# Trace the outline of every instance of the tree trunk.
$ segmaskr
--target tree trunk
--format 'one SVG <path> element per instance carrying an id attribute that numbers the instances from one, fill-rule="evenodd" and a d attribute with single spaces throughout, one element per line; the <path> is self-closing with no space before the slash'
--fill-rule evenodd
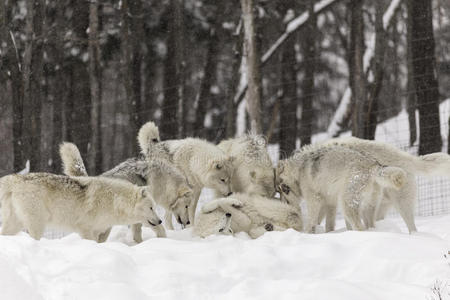
<path id="1" fill-rule="evenodd" d="M 142 96 L 141 98 L 142 78 L 141 69 L 143 56 L 141 43 L 144 41 L 142 14 L 142 4 L 141 0 L 130 0 L 129 5 L 129 12 L 132 17 L 130 20 L 130 31 L 132 35 L 128 37 L 132 39 L 130 41 L 131 63 L 129 66 L 130 70 L 130 76 L 132 84 L 132 89 L 133 97 L 128 100 L 134 100 L 129 102 L 130 118 L 132 122 L 132 135 L 137 135 L 138 131 L 142 125 Z"/>
<path id="2" fill-rule="evenodd" d="M 241 0 L 242 13 L 244 28 L 244 55 L 246 56 L 247 68 L 246 73 L 248 85 L 247 96 L 246 100 L 247 104 L 247 109 L 250 120 L 250 127 L 252 132 L 258 134 L 262 134 L 261 113 L 261 62 L 259 53 L 256 42 L 256 28 L 254 20 L 254 4 L 253 0 Z"/>
<path id="3" fill-rule="evenodd" d="M 412 50 L 413 73 L 417 103 L 419 112 L 419 126 L 420 130 L 419 145 L 419 155 L 423 155 L 428 153 L 437 152 L 442 150 L 442 139 L 440 133 L 439 98 L 435 53 L 435 45 L 432 22 L 432 7 L 431 0 L 411 0 L 412 36 L 411 50 Z"/>
<path id="4" fill-rule="evenodd" d="M 309 0 L 308 7 L 309 16 L 303 44 L 304 67 L 305 65 L 304 78 L 302 84 L 302 110 L 301 121 L 300 136 L 301 146 L 303 146 L 311 143 L 312 130 L 312 126 L 314 114 L 313 103 L 315 91 L 315 68 L 317 59 L 316 55 L 315 38 L 317 34 L 317 25 L 316 16 L 314 13 L 314 0 Z"/>
<path id="5" fill-rule="evenodd" d="M 297 73 L 296 52 L 295 48 L 296 42 L 296 38 L 290 38 L 285 44 L 282 54 L 281 61 L 282 68 L 281 77 L 282 96 L 279 102 L 278 115 L 279 113 L 279 155 L 280 159 L 288 157 L 296 148 L 297 128 L 297 108 L 298 104 L 297 89 Z M 293 10 L 294 1 L 289 1 L 289 5 L 285 11 L 285 16 L 292 8 Z"/>
<path id="6" fill-rule="evenodd" d="M 137 103 L 138 102 L 133 85 L 133 75 L 132 66 L 133 60 L 132 56 L 133 52 L 133 47 L 129 32 L 129 0 L 123 0 L 121 8 L 121 41 L 122 63 L 122 69 L 126 100 L 128 104 L 128 111 L 130 128 L 129 135 L 133 135 L 136 136 L 139 129 L 139 115 L 136 111 L 136 107 L 139 107 Z M 130 139 L 130 148 L 133 153 L 137 153 L 137 142 L 136 138 Z"/>
<path id="7" fill-rule="evenodd" d="M 184 112 L 183 109 L 183 80 L 182 67 L 183 61 L 182 52 L 183 54 L 182 43 L 182 0 L 170 0 L 170 12 L 168 17 L 169 29 L 167 43 L 167 51 L 165 64 L 164 81 L 164 100 L 162 106 L 161 126 L 160 126 L 163 139 L 171 139 L 179 137 L 180 131 L 182 125 Z"/>
<path id="8" fill-rule="evenodd" d="M 364 108 L 365 108 L 367 104 L 366 83 L 363 65 L 364 45 L 364 24 L 362 6 L 363 8 L 363 0 L 352 0 L 350 5 L 351 9 L 351 46 L 350 44 L 351 52 L 351 83 L 353 107 L 352 130 L 352 135 L 360 138 L 364 138 L 366 120 Z"/>
<path id="9" fill-rule="evenodd" d="M 373 68 L 368 72 L 371 72 L 374 80 L 368 84 L 368 88 L 367 103 L 364 109 L 365 114 L 364 117 L 365 122 L 364 129 L 364 133 L 363 137 L 366 139 L 374 140 L 377 125 L 379 100 L 379 96 L 382 86 L 384 74 L 384 60 L 386 45 L 386 39 L 387 41 L 386 33 L 383 26 L 383 15 L 384 11 L 383 7 L 384 5 L 382 1 L 374 2 L 376 7 L 375 26 L 375 43 Z"/>
<path id="10" fill-rule="evenodd" d="M 412 16 L 411 7 L 412 9 L 411 1 L 406 1 L 407 13 L 407 70 L 407 96 L 406 103 L 408 116 L 408 120 L 410 133 L 409 142 L 410 146 L 413 146 L 417 139 L 416 109 L 416 96 L 414 80 L 413 74 L 412 53 L 411 45 L 412 41 Z"/>
<path id="11" fill-rule="evenodd" d="M 1 24 L 0 39 L 6 42 L 6 53 L 3 54 L 0 71 L 3 73 L 0 75 L 10 81 L 11 85 L 12 108 L 13 118 L 12 130 L 13 132 L 13 168 L 15 172 L 19 171 L 25 167 L 23 132 L 23 86 L 21 63 L 19 60 L 19 55 L 15 43 L 14 37 L 11 33 L 10 29 L 11 21 L 8 12 L 11 11 L 11 2 L 2 1 L 0 9 L 1 14 L 0 19 Z"/>
<path id="12" fill-rule="evenodd" d="M 195 114 L 194 135 L 200 137 L 204 138 L 206 135 L 206 131 L 204 128 L 204 124 L 205 116 L 207 112 L 209 101 L 208 101 L 211 96 L 211 88 L 216 79 L 215 72 L 216 72 L 217 58 L 219 50 L 218 46 L 220 42 L 218 38 L 217 27 L 216 25 L 221 26 L 221 24 L 213 24 L 209 34 L 207 54 L 206 58 L 206 62 L 203 73 L 203 78 L 202 80 L 198 97 L 196 110 Z"/>
<path id="13" fill-rule="evenodd" d="M 58 1 L 57 4 L 56 16 L 55 51 L 55 79 L 57 84 L 55 84 L 55 94 L 53 98 L 52 139 L 52 169 L 56 174 L 61 168 L 61 161 L 59 153 L 59 145 L 63 139 L 63 117 L 62 119 L 65 88 L 64 65 L 64 21 L 65 1 Z"/>
<path id="14" fill-rule="evenodd" d="M 101 124 L 101 94 L 100 83 L 101 77 L 100 52 L 98 30 L 99 23 L 98 16 L 98 3 L 95 1 L 91 1 L 89 5 L 89 39 L 88 43 L 89 57 L 89 69 L 90 93 L 92 106 L 91 107 L 91 125 L 92 131 L 91 154 L 90 173 L 100 174 L 102 170 L 102 159 Z"/>

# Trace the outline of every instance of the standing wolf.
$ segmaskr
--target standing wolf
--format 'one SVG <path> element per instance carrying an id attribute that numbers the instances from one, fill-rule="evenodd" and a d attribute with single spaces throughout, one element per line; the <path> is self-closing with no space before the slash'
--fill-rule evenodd
<path id="1" fill-rule="evenodd" d="M 0 199 L 2 206 L 2 235 L 13 235 L 26 228 L 31 236 L 39 241 L 47 225 L 54 226 L 79 233 L 84 238 L 99 241 L 99 235 L 112 225 L 141 223 L 150 224 L 153 228 L 162 222 L 155 212 L 155 204 L 146 188 L 138 187 L 125 181 L 99 177 L 71 177 L 46 173 L 32 173 L 25 175 L 9 175 L 0 179 Z"/>
<path id="2" fill-rule="evenodd" d="M 212 234 L 223 233 L 227 234 L 231 233 L 244 232 L 248 233 L 252 238 L 256 238 L 262 235 L 267 231 L 282 231 L 291 228 L 300 231 L 302 230 L 302 217 L 300 207 L 281 202 L 281 201 L 255 195 L 241 194 L 237 193 L 229 197 L 216 199 L 208 203 L 203 206 L 194 226 L 194 233 L 202 237 Z M 231 220 L 231 226 L 227 226 L 227 219 Z"/>
<path id="3" fill-rule="evenodd" d="M 273 165 L 267 150 L 266 142 L 263 136 L 248 134 L 241 137 L 226 140 L 219 143 L 217 147 L 226 153 L 226 154 L 235 158 L 233 165 L 234 171 L 231 180 L 231 189 L 233 193 L 244 193 L 258 195 L 267 197 L 271 197 L 275 194 L 274 171 Z"/>
<path id="4" fill-rule="evenodd" d="M 201 191 L 204 187 L 213 189 L 223 196 L 227 196 L 231 194 L 230 179 L 233 172 L 233 164 L 234 158 L 227 155 L 215 145 L 204 140 L 196 138 L 187 138 L 178 140 L 169 140 L 161 142 L 154 148 L 156 152 L 155 156 L 162 156 L 167 157 L 182 171 L 193 188 L 194 195 L 193 200 L 189 208 L 189 220 L 194 220 L 197 204 Z"/>
<path id="5" fill-rule="evenodd" d="M 282 198 L 291 203 L 297 203 L 301 198 L 306 201 L 308 212 L 308 224 L 306 228 L 307 232 L 312 232 L 318 220 L 321 209 L 326 208 L 326 232 L 334 230 L 336 209 L 338 202 L 342 208 L 346 220 L 354 230 L 364 230 L 361 220 L 362 216 L 367 227 L 373 227 L 375 215 L 381 196 L 382 189 L 386 187 L 397 190 L 401 188 L 406 180 L 406 173 L 400 168 L 382 165 L 371 157 L 344 146 L 332 145 L 325 146 L 321 145 L 307 146 L 295 152 L 290 158 L 280 161 L 277 170 L 277 182 Z"/>
<path id="6" fill-rule="evenodd" d="M 417 187 L 415 175 L 430 176 L 441 176 L 450 177 L 450 156 L 444 153 L 436 153 L 420 156 L 416 156 L 400 150 L 395 147 L 385 143 L 374 141 L 365 140 L 353 137 L 331 139 L 327 144 L 344 146 L 354 150 L 373 157 L 382 164 L 402 168 L 406 173 L 406 179 L 404 185 L 399 189 L 388 188 L 384 189 L 381 205 L 379 211 L 378 218 L 383 218 L 386 212 L 390 206 L 394 205 L 407 225 L 409 232 L 413 232 L 417 231 L 414 220 L 414 212 L 416 200 Z"/>
<path id="7" fill-rule="evenodd" d="M 99 176 L 123 179 L 139 186 L 148 186 L 151 195 L 156 202 L 164 208 L 166 212 L 165 221 L 169 229 L 173 229 L 172 220 L 172 213 L 175 214 L 176 220 L 183 226 L 190 224 L 188 209 L 193 197 L 193 191 L 182 172 L 178 168 L 168 161 L 153 155 L 154 151 L 152 150 L 159 141 L 159 134 L 158 129 L 152 121 L 142 126 L 138 135 L 138 141 L 142 151 L 148 158 L 131 158 Z M 76 146 L 70 143 L 63 143 L 60 148 L 60 153 L 63 163 L 65 174 L 72 175 L 72 172 L 79 176 L 87 176 L 82 159 Z M 142 241 L 141 226 L 139 223 L 132 226 L 134 240 L 138 243 Z M 165 237 L 166 235 L 163 225 L 152 228 L 158 237 Z M 102 235 L 102 239 L 106 240 L 109 234 L 109 230 Z"/>

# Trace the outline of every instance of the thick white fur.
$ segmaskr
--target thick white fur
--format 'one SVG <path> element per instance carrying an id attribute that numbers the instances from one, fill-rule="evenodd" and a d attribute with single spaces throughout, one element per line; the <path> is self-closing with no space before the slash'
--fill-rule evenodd
<path id="1" fill-rule="evenodd" d="M 70 176 L 88 176 L 85 166 L 80 154 L 79 150 L 75 144 L 67 142 L 63 142 L 60 146 L 59 151 L 62 162 L 63 168 L 63 173 Z"/>
<path id="2" fill-rule="evenodd" d="M 194 195 L 193 200 L 189 208 L 189 219 L 194 220 L 197 204 L 202 188 L 206 187 L 218 191 L 222 196 L 226 196 L 231 193 L 230 180 L 233 170 L 233 162 L 234 158 L 227 155 L 215 145 L 204 140 L 193 138 L 186 138 L 179 140 L 169 140 L 160 143 L 166 148 L 170 155 L 172 161 L 186 176 L 189 182 L 193 187 Z"/>
<path id="3" fill-rule="evenodd" d="M 155 205 L 146 188 L 141 188 L 125 181 L 98 177 L 71 177 L 46 173 L 32 173 L 25 175 L 9 175 L 0 179 L 0 199 L 2 203 L 2 235 L 13 235 L 25 228 L 33 238 L 40 239 L 47 225 L 76 232 L 86 239 L 98 240 L 100 234 L 113 225 L 143 223 L 161 224 L 161 220 L 154 211 Z"/>
<path id="4" fill-rule="evenodd" d="M 277 183 L 283 198 L 292 204 L 304 198 L 308 211 L 308 224 L 305 230 L 312 232 L 319 218 L 320 211 L 325 208 L 326 214 L 326 231 L 334 230 L 336 209 L 337 205 L 341 205 L 345 218 L 354 230 L 364 230 L 361 220 L 363 217 L 366 227 L 374 226 L 375 216 L 383 188 L 388 187 L 395 191 L 399 189 L 406 183 L 406 172 L 400 168 L 382 166 L 375 159 L 347 147 L 335 145 L 317 145 L 304 147 L 292 155 L 289 159 L 280 161 L 277 171 Z"/>
<path id="5" fill-rule="evenodd" d="M 177 221 L 184 226 L 190 222 L 189 217 L 188 208 L 192 201 L 193 195 L 193 191 L 182 172 L 171 163 L 165 160 L 156 158 L 149 161 L 131 160 L 128 165 L 126 161 L 114 169 L 106 172 L 100 175 L 101 177 L 120 178 L 139 185 L 147 185 L 151 196 L 157 204 L 163 207 L 166 211 L 165 220 L 166 225 L 169 229 L 173 229 L 172 218 L 173 213 Z M 69 171 L 75 169 L 70 165 L 83 161 L 76 146 L 70 143 L 65 143 L 61 145 L 60 152 L 64 165 L 70 167 L 64 169 Z M 140 224 L 133 224 L 132 229 L 135 242 L 142 242 L 142 237 L 141 228 Z M 158 237 L 165 237 L 166 233 L 163 226 L 152 227 Z M 130 176 L 129 172 L 134 173 L 138 173 L 143 180 L 138 181 L 134 180 L 135 176 Z M 109 234 L 109 230 L 100 236 L 102 240 L 106 240 Z M 71 176 L 70 172 L 65 174 Z M 152 148 L 147 145 L 147 149 Z"/>
<path id="6" fill-rule="evenodd" d="M 223 218 L 227 213 L 231 214 L 231 228 L 233 233 L 242 232 L 246 232 L 253 238 L 257 238 L 266 232 L 274 230 L 281 231 L 290 228 L 301 231 L 303 226 L 300 207 L 285 203 L 278 200 L 255 195 L 242 194 L 238 193 L 229 197 L 216 199 L 204 205 L 198 218 L 195 223 L 194 233 L 203 237 L 209 234 L 218 233 L 217 230 L 210 230 L 216 228 L 221 228 L 223 233 L 227 228 L 223 225 Z M 219 226 L 214 224 L 222 224 Z"/>
<path id="7" fill-rule="evenodd" d="M 160 139 L 159 130 L 155 123 L 151 121 L 149 121 L 141 127 L 138 133 L 138 138 L 137 136 L 139 146 L 140 146 L 142 154 L 148 157 L 151 152 L 153 148 L 152 146 L 156 143 L 160 142 Z"/>
<path id="8" fill-rule="evenodd" d="M 263 136 L 249 134 L 241 137 L 225 140 L 219 143 L 218 147 L 228 155 L 234 157 L 234 171 L 231 180 L 231 188 L 233 193 L 242 193 L 253 194 L 268 197 L 273 197 L 275 193 L 274 174 L 273 164 L 267 151 L 266 142 Z"/>
<path id="9" fill-rule="evenodd" d="M 414 212 L 416 200 L 417 187 L 415 175 L 430 176 L 441 176 L 450 177 L 450 156 L 444 153 L 436 153 L 420 156 L 415 156 L 386 143 L 361 139 L 353 137 L 331 139 L 327 144 L 339 144 L 370 155 L 382 164 L 401 168 L 407 172 L 407 177 L 404 185 L 400 190 L 390 189 L 385 189 L 383 193 L 383 197 L 377 218 L 382 219 L 390 206 L 394 205 L 404 220 L 410 232 L 417 231 L 414 220 Z"/>

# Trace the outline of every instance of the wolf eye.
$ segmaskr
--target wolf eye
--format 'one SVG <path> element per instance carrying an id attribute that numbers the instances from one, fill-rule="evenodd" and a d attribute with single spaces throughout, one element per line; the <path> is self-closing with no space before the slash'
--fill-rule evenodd
<path id="1" fill-rule="evenodd" d="M 158 139 L 154 138 L 153 137 L 152 142 L 156 143 L 157 141 L 158 143 Z"/>
<path id="2" fill-rule="evenodd" d="M 220 181 L 225 183 L 225 179 L 219 179 L 222 180 Z"/>
<path id="3" fill-rule="evenodd" d="M 152 209 L 154 208 L 150 207 L 151 210 L 154 210 Z"/>
<path id="4" fill-rule="evenodd" d="M 188 208 L 188 205 L 186 205 L 185 208 Z"/>
<path id="5" fill-rule="evenodd" d="M 290 187 L 289 186 L 285 184 L 281 184 L 281 191 L 287 195 L 288 195 L 290 191 Z"/>

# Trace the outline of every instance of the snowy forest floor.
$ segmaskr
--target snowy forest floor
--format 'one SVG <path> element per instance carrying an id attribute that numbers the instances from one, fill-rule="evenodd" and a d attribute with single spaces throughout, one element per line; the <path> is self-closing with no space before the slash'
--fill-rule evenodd
<path id="1" fill-rule="evenodd" d="M 338 224 L 336 232 L 323 234 L 306 234 L 290 230 L 283 232 L 269 232 L 257 240 L 251 240 L 245 233 L 234 236 L 213 236 L 206 239 L 192 237 L 191 229 L 168 231 L 168 238 L 157 239 L 149 228 L 144 228 L 144 242 L 137 245 L 133 243 L 130 232 L 126 226 L 115 226 L 108 242 L 101 244 L 82 239 L 76 234 L 71 234 L 59 239 L 35 241 L 25 233 L 14 236 L 0 236 L 0 288 L 2 300 L 33 299 L 91 299 L 104 300 L 177 299 L 347 299 L 411 299 L 438 299 L 433 287 L 442 293 L 442 300 L 450 299 L 450 216 L 418 217 L 417 223 L 420 233 L 409 235 L 401 219 L 391 218 L 377 223 L 377 229 L 369 232 L 345 231 L 342 220 Z"/>

